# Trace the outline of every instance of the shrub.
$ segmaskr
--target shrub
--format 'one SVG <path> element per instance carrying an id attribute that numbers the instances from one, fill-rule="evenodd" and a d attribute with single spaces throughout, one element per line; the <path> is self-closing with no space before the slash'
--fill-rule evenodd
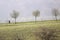
<path id="1" fill-rule="evenodd" d="M 58 36 L 57 35 L 57 30 L 52 28 L 40 28 L 39 30 L 34 33 L 36 37 L 38 37 L 43 40 L 56 40 Z"/>

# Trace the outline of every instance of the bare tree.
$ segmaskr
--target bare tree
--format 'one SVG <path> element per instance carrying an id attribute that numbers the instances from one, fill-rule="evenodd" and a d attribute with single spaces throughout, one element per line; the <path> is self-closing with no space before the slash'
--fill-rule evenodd
<path id="1" fill-rule="evenodd" d="M 54 17 L 55 15 L 55 19 L 57 22 L 57 17 L 59 14 L 58 9 L 53 9 L 52 14 Z"/>
<path id="2" fill-rule="evenodd" d="M 39 10 L 35 10 L 35 12 L 34 10 L 32 14 L 35 18 L 35 23 L 37 18 L 39 15 L 40 17 L 40 11 Z"/>
<path id="3" fill-rule="evenodd" d="M 11 15 L 11 17 L 15 19 L 15 25 L 16 23 L 16 19 L 18 18 L 19 14 L 19 12 L 15 11 L 14 9 L 13 12 Z"/>

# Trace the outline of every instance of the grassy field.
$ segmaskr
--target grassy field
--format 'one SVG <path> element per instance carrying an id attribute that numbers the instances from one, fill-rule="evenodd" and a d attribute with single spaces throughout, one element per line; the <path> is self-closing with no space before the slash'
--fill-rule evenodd
<path id="1" fill-rule="evenodd" d="M 37 40 L 36 35 L 35 37 L 34 32 L 40 27 L 46 27 L 51 28 L 55 28 L 59 30 L 60 30 L 60 21 L 42 21 L 40 22 L 39 20 L 38 22 L 34 23 L 36 22 L 23 22 L 15 24 L 11 23 L 12 24 L 5 24 L 1 23 L 0 26 L 0 40 L 17 40 L 17 38 L 20 38 L 22 40 Z M 60 33 L 59 34 L 60 36 Z"/>

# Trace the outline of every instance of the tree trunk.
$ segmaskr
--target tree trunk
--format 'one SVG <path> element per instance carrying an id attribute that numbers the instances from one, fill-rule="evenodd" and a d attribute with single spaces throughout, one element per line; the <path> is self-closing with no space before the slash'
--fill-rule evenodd
<path id="1" fill-rule="evenodd" d="M 55 20 L 57 21 L 57 16 L 55 16 Z"/>
<path id="2" fill-rule="evenodd" d="M 35 15 L 35 24 L 36 22 L 37 17 Z"/>
<path id="3" fill-rule="evenodd" d="M 55 19 L 57 22 L 57 13 L 55 13 Z"/>
<path id="4" fill-rule="evenodd" d="M 15 25 L 16 23 L 16 17 L 15 19 Z"/>

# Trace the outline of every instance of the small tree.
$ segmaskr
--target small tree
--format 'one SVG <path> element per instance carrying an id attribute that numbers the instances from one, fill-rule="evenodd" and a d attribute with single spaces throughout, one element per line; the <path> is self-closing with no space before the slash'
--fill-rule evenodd
<path id="1" fill-rule="evenodd" d="M 16 23 L 16 19 L 18 18 L 19 14 L 19 12 L 15 11 L 14 9 L 13 12 L 11 15 L 11 17 L 15 19 L 15 25 Z"/>
<path id="2" fill-rule="evenodd" d="M 40 16 L 40 11 L 38 10 L 35 11 L 34 10 L 32 14 L 35 18 L 35 23 L 36 21 L 37 17 Z"/>
<path id="3" fill-rule="evenodd" d="M 54 17 L 55 15 L 55 19 L 57 22 L 57 17 L 59 14 L 58 9 L 53 9 L 52 14 Z"/>

